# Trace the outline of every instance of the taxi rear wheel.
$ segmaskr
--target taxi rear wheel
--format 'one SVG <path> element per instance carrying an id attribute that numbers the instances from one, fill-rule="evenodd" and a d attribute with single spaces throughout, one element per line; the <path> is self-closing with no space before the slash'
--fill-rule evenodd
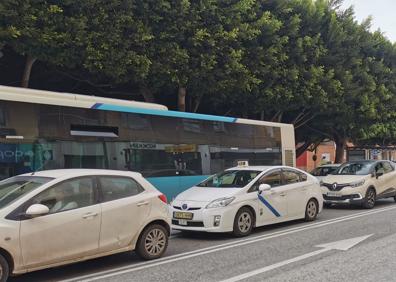
<path id="1" fill-rule="evenodd" d="M 7 261 L 1 254 L 0 257 L 0 282 L 6 282 L 9 276 L 9 266 Z"/>
<path id="2" fill-rule="evenodd" d="M 247 236 L 251 233 L 254 223 L 254 221 L 253 223 L 254 218 L 253 214 L 249 208 L 243 207 L 237 212 L 237 213 L 234 220 L 233 232 L 234 236 L 239 237 Z"/>
<path id="3" fill-rule="evenodd" d="M 161 257 L 165 252 L 167 248 L 168 242 L 168 233 L 166 229 L 162 225 L 156 224 L 152 224 L 145 228 L 138 240 L 136 248 L 136 251 L 139 256 L 144 259 L 147 260 L 155 259 Z"/>
<path id="4" fill-rule="evenodd" d="M 307 204 L 306 207 L 305 216 L 305 220 L 308 221 L 314 221 L 317 217 L 319 210 L 318 204 L 316 200 L 314 199 L 310 199 Z"/>

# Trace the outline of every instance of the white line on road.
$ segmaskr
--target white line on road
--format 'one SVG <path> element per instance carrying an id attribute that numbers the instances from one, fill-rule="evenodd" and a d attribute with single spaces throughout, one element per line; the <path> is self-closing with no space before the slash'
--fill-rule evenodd
<path id="1" fill-rule="evenodd" d="M 310 223 L 303 226 L 290 228 L 285 230 L 277 231 L 272 233 L 249 237 L 249 238 L 237 240 L 232 242 L 221 244 L 214 246 L 183 253 L 161 258 L 154 261 L 139 263 L 122 267 L 81 276 L 59 281 L 60 282 L 73 282 L 77 281 L 84 282 L 89 282 L 111 277 L 140 270 L 173 262 L 187 259 L 207 254 L 224 250 L 235 247 L 270 239 L 306 230 L 317 228 L 353 219 L 378 213 L 395 210 L 395 206 L 390 207 L 372 210 L 345 216 L 331 219 L 319 222 Z"/>
<path id="2" fill-rule="evenodd" d="M 346 251 L 361 242 L 373 235 L 373 234 L 369 235 L 358 237 L 350 239 L 338 241 L 316 246 L 316 247 L 320 247 L 323 249 L 318 250 L 287 260 L 270 265 L 259 269 L 235 276 L 220 282 L 236 282 L 267 272 L 284 266 L 290 264 L 324 253 L 331 250 L 339 250 Z"/>

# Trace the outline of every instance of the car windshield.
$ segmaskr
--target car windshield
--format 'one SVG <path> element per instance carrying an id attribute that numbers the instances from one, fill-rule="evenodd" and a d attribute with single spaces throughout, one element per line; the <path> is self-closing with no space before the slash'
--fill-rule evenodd
<path id="1" fill-rule="evenodd" d="M 212 176 L 198 185 L 198 187 L 204 187 L 227 188 L 240 188 L 244 187 L 248 184 L 261 173 L 261 171 L 247 170 L 227 170 Z"/>
<path id="2" fill-rule="evenodd" d="M 331 174 L 340 175 L 367 175 L 371 173 L 371 168 L 373 164 L 373 162 L 350 162 L 342 165 L 334 172 Z"/>
<path id="3" fill-rule="evenodd" d="M 338 167 L 319 167 L 317 168 L 316 168 L 310 173 L 314 176 L 327 176 L 327 175 L 332 173 L 338 169 Z"/>
<path id="4" fill-rule="evenodd" d="M 0 182 L 0 209 L 5 207 L 14 201 L 44 184 L 52 180 L 53 178 L 44 177 L 28 176 L 17 176 L 10 178 L 6 179 Z"/>

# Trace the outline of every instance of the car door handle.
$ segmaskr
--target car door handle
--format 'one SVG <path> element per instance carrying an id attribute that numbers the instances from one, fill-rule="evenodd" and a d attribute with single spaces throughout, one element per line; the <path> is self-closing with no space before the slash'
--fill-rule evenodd
<path id="1" fill-rule="evenodd" d="M 147 201 L 143 202 L 141 202 L 137 203 L 137 205 L 138 207 L 147 205 L 150 203 Z"/>
<path id="2" fill-rule="evenodd" d="M 286 193 L 282 192 L 283 193 L 278 194 L 283 197 L 286 196 Z"/>
<path id="3" fill-rule="evenodd" d="M 97 213 L 95 213 L 91 212 L 92 213 L 88 213 L 84 215 L 83 214 L 83 219 L 92 218 L 90 217 L 95 217 L 99 214 Z"/>

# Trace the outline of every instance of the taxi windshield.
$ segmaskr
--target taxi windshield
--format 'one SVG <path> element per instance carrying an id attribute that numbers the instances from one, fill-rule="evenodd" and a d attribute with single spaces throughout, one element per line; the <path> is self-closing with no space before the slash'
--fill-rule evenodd
<path id="1" fill-rule="evenodd" d="M 196 186 L 200 187 L 204 187 L 225 188 L 240 188 L 244 187 L 248 184 L 261 173 L 261 171 L 247 170 L 227 170 L 212 176 L 206 180 Z"/>
<path id="2" fill-rule="evenodd" d="M 352 162 L 346 163 L 341 166 L 334 172 L 331 174 L 340 175 L 367 175 L 371 173 L 371 168 L 373 164 L 373 162 L 366 162 L 360 161 L 362 162 Z"/>
<path id="3" fill-rule="evenodd" d="M 6 179 L 0 182 L 0 209 L 3 208 L 21 197 L 53 179 L 53 178 L 44 177 L 28 176 L 18 176 Z"/>

